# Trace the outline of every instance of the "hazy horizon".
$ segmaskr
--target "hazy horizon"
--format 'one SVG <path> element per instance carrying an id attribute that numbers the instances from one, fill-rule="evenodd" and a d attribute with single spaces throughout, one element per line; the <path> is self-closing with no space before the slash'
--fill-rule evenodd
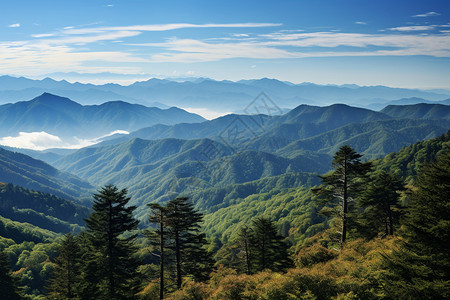
<path id="1" fill-rule="evenodd" d="M 158 3 L 142 1 L 67 2 L 55 4 L 51 1 L 28 2 L 20 1 L 2 3 L 0 50 L 0 74 L 38 78 L 51 74 L 59 79 L 100 84 L 110 82 L 126 84 L 148 78 L 199 77 L 234 81 L 266 77 L 295 83 L 381 85 L 394 87 L 427 89 L 450 88 L 450 13 L 447 1 L 379 1 L 368 3 L 350 0 L 341 2 L 329 1 L 306 2 L 298 1 L 265 2 L 257 1 L 231 1 L 211 4 L 207 1 L 186 2 L 177 0 Z M 65 18 L 54 18 L 61 15 Z"/>

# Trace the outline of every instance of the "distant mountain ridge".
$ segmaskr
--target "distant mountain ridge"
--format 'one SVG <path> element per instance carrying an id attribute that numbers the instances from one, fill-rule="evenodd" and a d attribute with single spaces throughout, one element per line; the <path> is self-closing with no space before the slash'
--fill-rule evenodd
<path id="1" fill-rule="evenodd" d="M 391 116 L 391 117 L 398 118 L 425 119 L 436 120 L 441 119 L 450 120 L 450 105 L 437 104 L 421 103 L 420 104 L 408 105 L 390 105 L 381 110 L 382 112 Z"/>
<path id="2" fill-rule="evenodd" d="M 156 102 L 171 106 L 205 108 L 212 110 L 224 112 L 236 112 L 242 110 L 260 93 L 265 92 L 280 107 L 294 108 L 300 104 L 328 105 L 332 103 L 342 103 L 363 106 L 378 102 L 387 102 L 404 98 L 418 97 L 429 100 L 443 100 L 449 98 L 449 94 L 444 94 L 436 92 L 382 86 L 330 85 L 318 85 L 310 83 L 297 84 L 266 78 L 251 80 L 242 80 L 237 82 L 227 81 L 216 81 L 211 79 L 187 80 L 183 82 L 166 79 L 157 79 L 153 78 L 126 86 L 114 84 L 95 85 L 91 84 L 71 83 L 64 81 L 58 81 L 48 78 L 41 80 L 35 80 L 5 76 L 0 76 L 0 102 L 26 100 L 46 92 L 68 97 L 82 104 L 99 104 L 106 101 L 120 100 L 147 105 Z"/>
<path id="3" fill-rule="evenodd" d="M 50 134 L 66 138 L 97 138 L 117 130 L 130 131 L 157 124 L 174 124 L 182 122 L 189 123 L 201 122 L 206 120 L 198 115 L 190 113 L 178 108 L 173 107 L 168 109 L 153 108 L 121 101 L 108 102 L 98 105 L 83 106 L 67 98 L 45 93 L 34 99 L 0 106 L 0 136 L 13 136 L 21 132 L 36 132 L 44 131 Z"/>

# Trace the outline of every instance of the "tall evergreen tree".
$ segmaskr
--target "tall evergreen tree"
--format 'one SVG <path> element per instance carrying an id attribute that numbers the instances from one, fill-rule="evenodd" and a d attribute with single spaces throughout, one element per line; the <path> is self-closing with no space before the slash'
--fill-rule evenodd
<path id="1" fill-rule="evenodd" d="M 207 280 L 212 267 L 212 259 L 205 247 L 207 244 L 205 234 L 200 232 L 200 224 L 202 221 L 203 215 L 194 209 L 188 198 L 184 197 L 179 197 L 170 201 L 167 205 L 167 220 L 168 238 L 172 241 L 169 247 L 173 252 L 175 256 L 176 281 L 178 290 L 182 284 L 182 277 L 185 275 L 191 275 L 198 280 Z"/>
<path id="2" fill-rule="evenodd" d="M 0 298 L 5 299 L 18 300 L 22 299 L 22 298 L 17 287 L 16 281 L 13 276 L 9 265 L 7 256 L 4 251 L 0 251 Z"/>
<path id="3" fill-rule="evenodd" d="M 367 174 L 371 167 L 371 163 L 361 163 L 361 155 L 357 153 L 350 147 L 346 145 L 340 148 L 334 156 L 332 163 L 333 171 L 320 177 L 324 185 L 312 191 L 319 195 L 324 202 L 332 205 L 332 209 L 331 213 L 338 217 L 341 221 L 340 238 L 341 249 L 346 240 L 348 231 L 349 213 L 349 207 L 355 196 L 361 192 L 361 186 L 358 181 Z"/>
<path id="4" fill-rule="evenodd" d="M 75 299 L 79 298 L 78 292 L 80 276 L 80 248 L 78 242 L 74 236 L 70 233 L 64 236 L 59 247 L 59 255 L 55 260 L 55 264 L 52 277 L 49 288 L 49 299 Z"/>
<path id="5" fill-rule="evenodd" d="M 167 245 L 166 234 L 166 221 L 167 215 L 166 208 L 156 203 L 152 203 L 148 205 L 151 209 L 151 213 L 148 221 L 152 224 L 157 224 L 158 228 L 156 230 L 149 232 L 147 236 L 150 240 L 152 244 L 156 245 L 159 249 L 158 250 L 159 254 L 153 253 L 155 255 L 159 258 L 160 264 L 159 263 L 160 273 L 160 299 L 164 299 L 164 274 L 166 249 Z"/>
<path id="6" fill-rule="evenodd" d="M 450 169 L 450 150 L 437 157 L 437 162 L 425 165 L 421 168 L 416 186 L 410 195 L 411 203 L 407 210 L 406 217 L 403 222 L 403 234 L 405 241 L 398 251 L 394 251 L 393 254 L 385 257 L 386 268 L 388 272 L 385 277 L 386 281 L 383 285 L 388 295 L 395 299 L 450 299 L 450 293 Z"/>
<path id="7" fill-rule="evenodd" d="M 252 231 L 246 226 L 244 226 L 239 229 L 238 237 L 238 242 L 242 250 L 244 258 L 245 264 L 245 269 L 247 274 L 251 274 L 252 267 L 251 266 L 251 250 Z"/>
<path id="8" fill-rule="evenodd" d="M 289 257 L 288 250 L 288 245 L 284 242 L 284 238 L 279 234 L 274 221 L 264 217 L 257 217 L 253 222 L 251 243 L 252 249 L 252 256 L 254 259 L 254 265 L 256 270 L 259 271 L 266 269 L 270 269 L 274 271 L 284 271 L 293 264 Z"/>
<path id="9" fill-rule="evenodd" d="M 382 171 L 370 177 L 368 182 L 365 184 L 365 188 L 358 200 L 359 205 L 364 208 L 364 212 L 361 214 L 360 223 L 366 236 L 371 238 L 383 231 L 385 237 L 386 236 L 394 234 L 394 225 L 399 222 L 399 212 L 401 207 L 399 203 L 400 191 L 404 190 L 404 186 L 402 180 L 393 174 Z"/>
<path id="10" fill-rule="evenodd" d="M 103 275 L 101 271 L 103 267 L 104 261 L 103 254 L 94 247 L 92 237 L 86 231 L 82 231 L 78 236 L 77 239 L 79 243 L 81 261 L 80 266 L 80 277 L 79 286 L 77 294 L 79 295 L 81 299 L 96 299 L 100 298 L 100 290 L 98 287 L 102 279 Z"/>
<path id="11" fill-rule="evenodd" d="M 93 211 L 86 221 L 87 228 L 87 233 L 92 244 L 92 248 L 95 252 L 93 258 L 97 257 L 97 272 L 100 280 L 97 285 L 99 292 L 99 298 L 104 299 L 129 299 L 133 298 L 137 288 L 136 283 L 138 262 L 133 255 L 136 251 L 135 241 L 136 235 L 129 233 L 129 237 L 124 237 L 123 233 L 132 231 L 137 229 L 138 221 L 134 219 L 132 214 L 136 207 L 134 206 L 128 206 L 130 199 L 127 195 L 126 189 L 119 190 L 115 185 L 107 185 L 94 195 Z"/>

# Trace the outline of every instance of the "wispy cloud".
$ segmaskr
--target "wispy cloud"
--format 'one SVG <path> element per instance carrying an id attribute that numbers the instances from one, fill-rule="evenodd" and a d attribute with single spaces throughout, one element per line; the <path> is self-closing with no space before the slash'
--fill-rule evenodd
<path id="1" fill-rule="evenodd" d="M 376 34 L 349 33 L 328 31 L 316 32 L 306 32 L 302 30 L 290 30 L 268 31 L 273 27 L 281 26 L 277 23 L 191 24 L 187 23 L 173 23 L 167 24 L 99 27 L 98 24 L 89 24 L 82 27 L 68 26 L 52 33 L 35 33 L 29 40 L 0 42 L 0 73 L 18 74 L 25 70 L 28 75 L 56 72 L 71 72 L 94 73 L 109 72 L 127 74 L 143 73 L 143 65 L 153 63 L 176 62 L 186 63 L 209 62 L 235 58 L 264 59 L 289 59 L 315 57 L 357 56 L 383 56 L 394 55 L 398 56 L 419 55 L 442 57 L 450 57 L 450 36 L 446 30 L 437 31 L 449 25 L 421 25 L 394 27 Z M 141 43 L 125 43 L 126 40 L 141 35 L 141 40 L 145 40 L 146 31 L 168 31 L 185 28 L 229 28 L 230 32 L 223 36 L 211 36 L 200 39 L 173 37 L 167 38 L 161 42 Z M 255 28 L 258 27 L 267 27 L 264 34 L 244 32 L 235 33 L 234 28 Z M 105 50 L 98 45 L 115 43 L 111 49 Z M 96 62 L 94 66 L 91 62 Z"/>
<path id="2" fill-rule="evenodd" d="M 13 24 L 7 26 L 11 28 L 16 28 L 21 26 L 21 24 L 20 23 L 17 23 Z"/>
<path id="3" fill-rule="evenodd" d="M 170 24 L 158 24 L 144 25 L 122 26 L 111 26 L 88 28 L 79 28 L 69 29 L 64 31 L 65 34 L 80 34 L 99 33 L 111 31 L 137 31 L 141 32 L 150 31 L 168 31 L 180 29 L 199 28 L 247 28 L 270 27 L 281 26 L 281 23 L 245 23 L 211 24 L 201 24 L 179 23 L 172 23 Z"/>
<path id="4" fill-rule="evenodd" d="M 356 22 L 355 23 L 355 24 L 360 25 L 367 25 L 367 23 L 362 21 L 358 21 Z"/>
<path id="5" fill-rule="evenodd" d="M 232 42 L 220 42 L 216 43 L 189 39 L 170 39 L 163 43 L 144 44 L 141 46 L 154 47 L 160 47 L 167 50 L 162 53 L 152 55 L 152 62 L 183 62 L 187 63 L 213 61 L 230 58 L 281 59 L 316 57 L 359 56 L 387 56 L 428 55 L 440 57 L 450 57 L 450 35 L 422 35 L 400 34 L 365 34 L 327 32 L 287 34 L 279 33 L 261 35 L 262 39 L 256 41 Z M 338 47 L 352 47 L 352 51 L 343 51 Z"/>
<path id="6" fill-rule="evenodd" d="M 441 13 L 433 12 L 426 12 L 428 13 L 414 15 L 411 17 L 424 17 L 439 16 L 440 14 Z"/>
<path id="7" fill-rule="evenodd" d="M 389 28 L 389 30 L 394 31 L 401 31 L 405 32 L 410 31 L 425 31 L 434 30 L 436 26 L 437 25 L 423 25 L 421 26 L 403 26 L 399 27 Z"/>

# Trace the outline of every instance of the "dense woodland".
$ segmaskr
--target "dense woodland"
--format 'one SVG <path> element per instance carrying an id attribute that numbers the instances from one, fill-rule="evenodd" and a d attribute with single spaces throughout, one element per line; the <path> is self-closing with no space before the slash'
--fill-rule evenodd
<path id="1" fill-rule="evenodd" d="M 232 187 L 235 196 L 226 201 L 235 204 L 212 209 L 204 215 L 187 197 L 180 196 L 161 202 L 148 204 L 145 227 L 134 217 L 136 209 L 128 192 L 113 185 L 106 185 L 94 194 L 92 209 L 49 194 L 29 190 L 10 184 L 1 184 L 0 253 L 1 291 L 9 299 L 298 299 L 442 299 L 450 297 L 449 217 L 450 213 L 450 132 L 434 139 L 416 143 L 377 160 L 369 160 L 349 146 L 343 145 L 334 153 L 330 171 L 317 177 L 315 186 L 300 185 L 296 188 L 277 188 L 277 183 L 297 178 L 270 178 Z M 267 189 L 257 194 L 245 192 L 265 184 Z"/>

